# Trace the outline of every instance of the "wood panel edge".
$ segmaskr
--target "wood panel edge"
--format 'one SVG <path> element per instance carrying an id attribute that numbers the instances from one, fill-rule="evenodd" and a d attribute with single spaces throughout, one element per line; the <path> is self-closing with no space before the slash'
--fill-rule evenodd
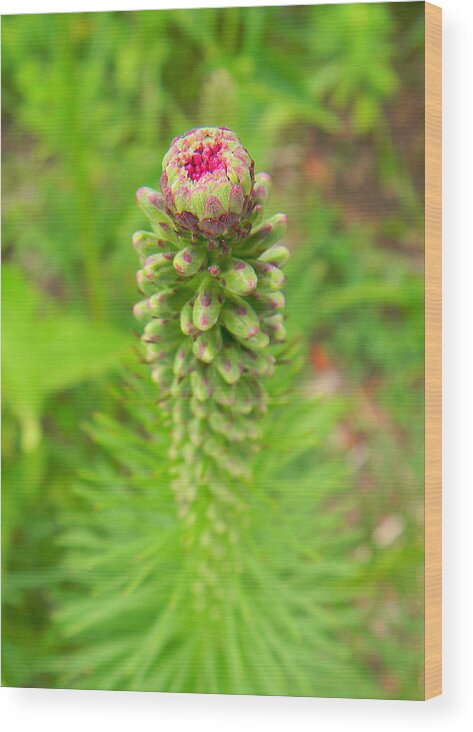
<path id="1" fill-rule="evenodd" d="M 425 2 L 425 492 L 424 496 L 425 524 L 425 555 L 424 578 L 425 595 L 424 658 L 424 699 L 429 699 L 442 693 L 442 547 L 441 503 L 442 469 L 441 407 L 442 385 L 441 344 L 442 328 L 441 275 L 442 193 L 441 181 L 442 59 L 442 10 L 438 7 Z"/>

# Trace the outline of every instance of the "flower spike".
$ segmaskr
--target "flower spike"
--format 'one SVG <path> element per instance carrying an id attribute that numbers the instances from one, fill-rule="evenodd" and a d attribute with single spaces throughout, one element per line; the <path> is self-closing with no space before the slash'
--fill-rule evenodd
<path id="1" fill-rule="evenodd" d="M 264 220 L 264 207 L 269 197 L 270 177 L 264 172 L 254 177 L 254 163 L 236 135 L 226 128 L 202 127 L 175 139 L 164 157 L 160 192 L 144 187 L 137 194 L 138 203 L 151 222 L 154 232 L 138 231 L 132 240 L 140 261 L 137 283 L 144 297 L 134 308 L 135 317 L 144 324 L 144 358 L 160 391 L 160 403 L 172 422 L 170 455 L 175 477 L 172 485 L 181 519 L 189 520 L 195 499 L 205 491 L 217 505 L 219 495 L 231 496 L 238 484 L 251 482 L 246 456 L 259 448 L 259 418 L 268 408 L 269 396 L 262 382 L 273 375 L 277 359 L 272 352 L 285 340 L 283 287 L 286 279 L 281 269 L 290 253 L 277 242 L 286 230 L 287 217 L 281 213 Z M 221 512 L 229 511 L 228 502 L 218 507 Z M 212 537 L 213 525 L 209 521 L 208 536 Z"/>

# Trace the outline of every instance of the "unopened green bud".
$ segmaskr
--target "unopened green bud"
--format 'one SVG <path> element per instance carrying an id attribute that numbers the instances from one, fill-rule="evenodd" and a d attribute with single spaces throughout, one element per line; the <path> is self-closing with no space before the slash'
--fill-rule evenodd
<path id="1" fill-rule="evenodd" d="M 275 359 L 273 355 L 266 351 L 250 351 L 243 348 L 241 356 L 246 372 L 250 375 L 259 378 L 259 377 L 270 376 L 274 373 L 275 365 Z"/>
<path id="2" fill-rule="evenodd" d="M 182 378 L 191 371 L 194 366 L 194 362 L 190 340 L 188 338 L 178 349 L 175 356 L 173 367 L 173 373 L 178 378 Z"/>
<path id="3" fill-rule="evenodd" d="M 161 239 L 159 239 L 157 235 L 150 232 L 142 231 L 137 231 L 133 236 L 133 246 L 139 257 L 140 263 L 143 265 L 148 257 L 153 254 L 155 254 L 162 250 L 172 248 L 173 246 L 172 242 Z"/>
<path id="4" fill-rule="evenodd" d="M 245 340 L 254 336 L 258 333 L 260 328 L 258 317 L 255 312 L 247 302 L 241 298 L 233 296 L 231 300 L 229 298 L 222 309 L 221 317 L 223 323 L 227 330 L 238 338 Z"/>
<path id="5" fill-rule="evenodd" d="M 145 295 L 151 295 L 155 293 L 156 289 L 155 285 L 147 278 L 145 273 L 143 269 L 137 270 L 136 276 L 137 286 L 140 292 Z"/>
<path id="6" fill-rule="evenodd" d="M 222 348 L 223 341 L 220 327 L 215 327 L 210 330 L 199 334 L 195 340 L 193 346 L 193 352 L 196 358 L 206 363 L 211 363 Z"/>
<path id="7" fill-rule="evenodd" d="M 170 218 L 165 212 L 164 207 L 164 199 L 161 193 L 148 187 L 143 187 L 137 190 L 136 197 L 138 205 L 149 220 L 155 231 L 164 239 L 168 239 L 175 242 L 175 235 Z"/>
<path id="8" fill-rule="evenodd" d="M 222 267 L 221 273 L 222 275 L 222 280 L 225 287 L 232 292 L 238 295 L 247 296 L 256 288 L 257 282 L 256 274 L 252 266 L 240 259 L 233 257 Z"/>
<path id="9" fill-rule="evenodd" d="M 255 379 L 242 378 L 238 383 L 236 387 L 236 395 L 235 408 L 240 414 L 245 415 L 249 414 L 252 410 L 255 404 L 255 400 L 253 395 L 254 389 Z"/>
<path id="10" fill-rule="evenodd" d="M 158 252 L 160 253 L 151 254 L 145 261 L 143 270 L 145 274 L 150 281 L 160 281 L 153 279 L 158 276 L 161 270 L 166 270 L 172 267 L 172 263 L 175 255 L 174 252 Z"/>
<path id="11" fill-rule="evenodd" d="M 148 301 L 151 314 L 156 317 L 161 317 L 169 315 L 174 315 L 182 301 L 181 296 L 177 293 L 175 289 L 167 288 L 151 296 Z"/>
<path id="12" fill-rule="evenodd" d="M 241 339 L 242 344 L 248 349 L 257 351 L 261 350 L 265 348 L 269 345 L 269 336 L 261 330 L 256 334 L 246 339 Z"/>
<path id="13" fill-rule="evenodd" d="M 270 337 L 272 343 L 283 343 L 286 339 L 286 331 L 283 322 L 283 318 L 282 313 L 262 318 L 263 329 Z"/>
<path id="14" fill-rule="evenodd" d="M 148 298 L 137 303 L 133 307 L 133 314 L 136 319 L 141 322 L 146 323 L 153 317 L 150 307 Z"/>
<path id="15" fill-rule="evenodd" d="M 204 249 L 193 246 L 188 246 L 176 253 L 173 263 L 175 269 L 178 274 L 189 277 L 194 275 L 202 268 L 206 265 L 207 259 L 207 255 Z"/>
<path id="16" fill-rule="evenodd" d="M 252 212 L 248 219 L 249 223 L 254 227 L 258 226 L 261 222 L 263 218 L 263 206 L 259 204 L 255 204 Z"/>
<path id="17" fill-rule="evenodd" d="M 214 431 L 232 441 L 240 442 L 245 438 L 245 434 L 243 430 L 236 425 L 234 417 L 229 417 L 220 410 L 214 410 L 209 418 L 209 424 Z"/>
<path id="18" fill-rule="evenodd" d="M 174 253 L 170 252 L 164 252 L 151 255 L 146 259 L 144 268 L 137 273 L 137 279 L 138 285 L 141 291 L 146 294 L 153 294 L 158 284 L 163 286 L 167 285 L 174 284 L 176 280 L 176 273 L 172 265 Z"/>
<path id="19" fill-rule="evenodd" d="M 151 343 L 147 343 L 145 351 L 145 360 L 149 363 L 156 361 L 158 361 L 162 364 L 171 364 L 171 360 L 168 353 L 161 344 Z"/>
<path id="20" fill-rule="evenodd" d="M 281 267 L 287 262 L 290 256 L 289 250 L 284 246 L 280 244 L 276 244 L 265 251 L 258 257 L 259 261 L 266 262 L 276 266 Z"/>
<path id="21" fill-rule="evenodd" d="M 176 342 L 180 341 L 179 332 L 174 321 L 163 318 L 154 318 L 146 324 L 142 338 L 145 343 L 149 342 L 158 343 L 167 347 L 172 347 Z"/>
<path id="22" fill-rule="evenodd" d="M 252 232 L 242 245 L 244 251 L 253 256 L 258 256 L 275 243 L 285 234 L 287 227 L 287 215 L 279 213 L 273 216 L 267 221 L 259 226 L 254 228 Z"/>
<path id="23" fill-rule="evenodd" d="M 195 326 L 193 322 L 193 315 L 194 297 L 191 300 L 184 304 L 180 312 L 180 325 L 182 332 L 186 335 L 195 335 L 200 331 Z"/>
<path id="24" fill-rule="evenodd" d="M 202 419 L 206 418 L 208 415 L 208 402 L 204 402 L 200 401 L 193 395 L 190 401 L 190 408 L 193 415 Z"/>
<path id="25" fill-rule="evenodd" d="M 274 292 L 265 291 L 261 292 L 256 292 L 252 294 L 255 301 L 255 309 L 259 312 L 267 312 L 283 310 L 285 306 L 285 298 L 283 293 L 278 291 Z"/>
<path id="26" fill-rule="evenodd" d="M 226 407 L 230 407 L 234 405 L 236 396 L 235 386 L 227 383 L 221 379 L 217 372 L 212 373 L 213 399 L 222 406 Z"/>
<path id="27" fill-rule="evenodd" d="M 223 298 L 219 291 L 217 283 L 207 276 L 203 280 L 198 290 L 193 309 L 193 323 L 199 330 L 204 331 L 210 330 L 217 323 L 222 305 Z"/>
<path id="28" fill-rule="evenodd" d="M 267 392 L 265 388 L 260 381 L 256 380 L 253 383 L 252 396 L 256 407 L 259 413 L 262 414 L 266 413 L 269 399 Z"/>
<path id="29" fill-rule="evenodd" d="M 229 384 L 233 384 L 237 382 L 242 373 L 241 356 L 238 350 L 234 346 L 230 345 L 223 348 L 215 360 L 215 365 L 222 378 Z"/>
<path id="30" fill-rule="evenodd" d="M 171 394 L 176 400 L 179 399 L 187 400 L 190 399 L 192 393 L 187 379 L 182 379 L 174 378 L 171 387 Z"/>
<path id="31" fill-rule="evenodd" d="M 165 287 L 173 287 L 176 285 L 179 278 L 174 268 L 171 264 L 168 268 L 164 268 L 157 274 L 153 280 L 153 284 Z"/>
<path id="32" fill-rule="evenodd" d="M 212 392 L 209 378 L 207 372 L 204 373 L 199 369 L 192 372 L 191 377 L 191 387 L 193 396 L 199 401 L 203 402 L 210 398 Z"/>
<path id="33" fill-rule="evenodd" d="M 172 369 L 166 364 L 158 364 L 153 365 L 151 372 L 151 378 L 161 389 L 164 393 L 170 389 L 172 382 Z"/>
<path id="34" fill-rule="evenodd" d="M 266 173 L 262 172 L 255 176 L 255 181 L 252 196 L 256 204 L 262 205 L 266 203 L 269 198 L 271 190 L 271 180 L 270 176 Z"/>
<path id="35" fill-rule="evenodd" d="M 257 273 L 258 279 L 258 290 L 261 292 L 280 290 L 284 285 L 286 281 L 285 276 L 279 268 L 271 264 L 257 260 L 253 265 Z"/>

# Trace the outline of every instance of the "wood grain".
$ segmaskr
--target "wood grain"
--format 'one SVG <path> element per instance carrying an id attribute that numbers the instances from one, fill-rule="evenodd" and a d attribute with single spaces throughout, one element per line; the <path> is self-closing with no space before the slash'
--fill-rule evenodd
<path id="1" fill-rule="evenodd" d="M 441 395 L 442 391 L 441 374 L 441 215 L 441 161 L 442 55 L 441 38 L 442 20 L 441 9 L 425 2 L 425 639 L 424 698 L 428 699 L 442 693 L 442 633 L 441 620 L 442 608 L 441 585 L 442 564 L 441 547 L 442 534 L 441 517 L 441 473 L 442 469 L 441 416 Z"/>

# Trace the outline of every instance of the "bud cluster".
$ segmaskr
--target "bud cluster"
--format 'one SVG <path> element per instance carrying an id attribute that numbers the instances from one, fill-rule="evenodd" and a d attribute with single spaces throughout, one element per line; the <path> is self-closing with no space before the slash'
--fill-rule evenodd
<path id="1" fill-rule="evenodd" d="M 248 454 L 259 446 L 257 417 L 267 409 L 268 397 L 263 381 L 274 373 L 276 359 L 270 348 L 285 340 L 283 287 L 286 280 L 281 268 L 289 256 L 288 250 L 277 242 L 286 230 L 286 215 L 276 214 L 264 222 L 263 207 L 269 195 L 270 180 L 267 174 L 253 175 L 253 162 L 233 132 L 222 128 L 201 128 L 176 139 L 164 158 L 160 192 L 141 187 L 137 195 L 138 203 L 151 222 L 152 232 L 138 231 L 132 239 L 141 264 L 137 276 L 138 286 L 145 297 L 134 308 L 135 317 L 144 324 L 145 357 L 172 423 L 171 457 L 175 465 L 175 490 L 182 515 L 186 516 L 200 486 L 221 486 L 223 474 L 229 486 L 250 480 Z"/>

